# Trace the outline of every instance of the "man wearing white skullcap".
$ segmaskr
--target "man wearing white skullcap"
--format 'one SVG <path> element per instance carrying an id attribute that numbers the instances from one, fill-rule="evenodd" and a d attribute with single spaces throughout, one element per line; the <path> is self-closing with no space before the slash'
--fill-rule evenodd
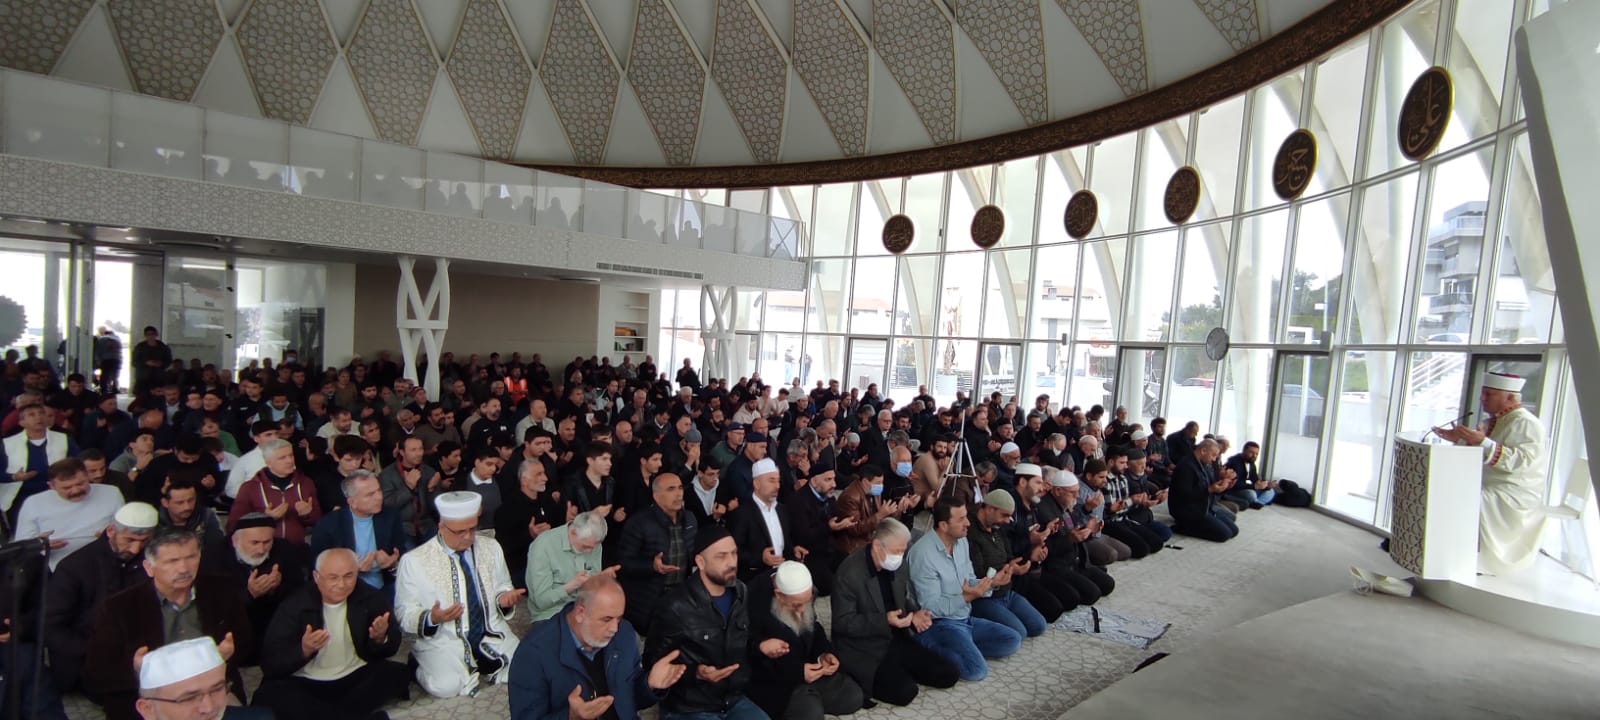
<path id="1" fill-rule="evenodd" d="M 215 643 L 208 636 L 169 644 L 146 653 L 139 662 L 139 699 L 135 702 L 138 713 L 147 720 L 215 720 L 222 717 L 228 705 L 225 663 Z"/>
<path id="2" fill-rule="evenodd" d="M 142 502 L 131 502 L 118 509 L 97 539 L 78 552 L 62 561 L 51 575 L 49 582 L 45 640 L 50 653 L 50 663 L 58 690 L 69 692 L 77 687 L 84 660 L 85 645 L 99 607 L 105 598 L 148 578 L 142 564 L 144 546 L 159 522 L 159 514 L 153 506 Z"/>
<path id="3" fill-rule="evenodd" d="M 771 717 L 789 720 L 821 720 L 825 715 L 847 715 L 861 708 L 864 698 L 860 686 L 847 674 L 840 671 L 840 663 L 826 634 L 815 613 L 813 578 L 807 567 L 800 562 L 786 561 L 777 566 L 770 582 L 754 584 L 750 590 L 751 639 L 758 651 L 750 655 L 755 668 L 748 696 Z"/>
<path id="4" fill-rule="evenodd" d="M 776 567 L 786 559 L 803 560 L 809 550 L 794 545 L 788 508 L 782 506 L 778 499 L 781 483 L 781 477 L 775 462 L 769 458 L 763 458 L 752 464 L 752 498 L 730 514 L 729 529 L 738 544 L 739 578 L 747 583 L 757 575 Z"/>
<path id="5" fill-rule="evenodd" d="M 1486 419 L 1478 428 L 1462 425 L 1434 429 L 1439 436 L 1460 445 L 1479 446 L 1483 451 L 1479 548 L 1479 570 L 1491 574 L 1508 574 L 1528 567 L 1537 556 L 1543 525 L 1546 456 L 1544 427 L 1538 418 L 1520 403 L 1525 378 L 1503 373 L 1490 372 L 1483 375 L 1480 403 Z"/>
<path id="6" fill-rule="evenodd" d="M 504 556 L 497 542 L 476 543 L 482 495 L 469 492 L 448 492 L 434 498 L 439 517 L 438 534 L 401 557 L 396 583 L 396 617 L 402 629 L 415 637 L 412 653 L 418 663 L 417 680 L 435 698 L 472 694 L 480 682 L 497 683 L 506 681 L 510 658 L 519 641 L 507 622 L 527 591 L 514 589 Z"/>

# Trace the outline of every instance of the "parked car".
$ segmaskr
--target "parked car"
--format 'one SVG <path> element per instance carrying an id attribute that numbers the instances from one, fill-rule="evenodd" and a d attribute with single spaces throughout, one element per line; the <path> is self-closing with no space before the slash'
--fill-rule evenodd
<path id="1" fill-rule="evenodd" d="M 1214 388 L 1215 382 L 1214 378 L 1192 377 L 1182 381 L 1181 386 L 1197 387 Z"/>

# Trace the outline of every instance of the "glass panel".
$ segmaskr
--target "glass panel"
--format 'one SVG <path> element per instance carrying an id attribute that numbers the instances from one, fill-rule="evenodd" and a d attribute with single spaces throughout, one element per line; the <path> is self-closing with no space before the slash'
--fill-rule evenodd
<path id="1" fill-rule="evenodd" d="M 1292 282 L 1288 326 L 1283 340 L 1290 343 L 1320 344 L 1337 325 L 1340 281 L 1344 252 L 1344 229 L 1348 218 L 1350 195 L 1340 194 L 1301 207 L 1295 241 L 1294 273 Z"/>
<path id="2" fill-rule="evenodd" d="M 1435 167 L 1428 232 L 1416 313 L 1415 340 L 1419 342 L 1464 344 L 1470 341 L 1475 299 L 1484 246 L 1488 185 L 1488 170 L 1492 161 L 1492 147 Z"/>
<path id="3" fill-rule="evenodd" d="M 787 386 L 801 379 L 802 339 L 801 335 L 764 333 L 762 344 L 763 349 L 759 367 L 759 371 L 769 384 Z"/>
<path id="4" fill-rule="evenodd" d="M 320 264 L 265 261 L 244 258 L 236 262 L 237 311 L 234 367 L 245 367 L 250 360 L 271 358 L 275 363 L 289 350 L 295 350 L 302 362 L 311 367 L 323 366 L 323 331 L 326 308 L 326 267 Z"/>
<path id="5" fill-rule="evenodd" d="M 1408 370 L 1407 397 L 1402 408 L 1399 432 L 1425 433 L 1433 427 L 1449 423 L 1460 417 L 1468 357 L 1465 352 L 1438 352 L 1427 351 L 1411 353 Z"/>
<path id="6" fill-rule="evenodd" d="M 1169 427 L 1180 427 L 1189 420 L 1199 421 L 1204 426 L 1208 426 L 1218 372 L 1218 363 L 1207 358 L 1203 347 L 1189 346 L 1177 346 L 1172 348 L 1173 364 L 1169 379 L 1165 406 L 1161 412 L 1174 422 L 1169 422 Z M 1148 425 L 1148 421 L 1157 415 L 1135 415 L 1135 421 Z M 1234 350 L 1229 357 L 1239 353 L 1264 352 L 1249 350 Z"/>
<path id="7" fill-rule="evenodd" d="M 1086 410 L 1096 404 L 1107 406 L 1112 405 L 1112 390 L 1117 369 L 1117 352 L 1111 343 L 1079 343 L 1074 346 L 1072 373 L 1065 400 L 1067 406 L 1078 406 Z"/>
<path id="8" fill-rule="evenodd" d="M 107 167 L 110 132 L 111 93 L 104 89 L 59 82 L 22 72 L 10 72 L 5 75 L 3 112 L 6 153 L 99 167 Z"/>
<path id="9" fill-rule="evenodd" d="M 933 378 L 931 392 L 940 406 L 950 406 L 956 399 L 956 393 L 961 392 L 971 399 L 974 385 L 975 365 L 978 352 L 978 343 L 973 340 L 961 340 L 942 338 L 937 341 Z"/>
<path id="10" fill-rule="evenodd" d="M 857 217 L 856 234 L 857 238 L 856 251 L 860 256 L 888 254 L 882 243 L 883 227 L 888 218 L 899 212 L 901 205 L 902 180 L 898 178 L 863 182 Z"/>
<path id="11" fill-rule="evenodd" d="M 1087 167 L 1084 163 L 1087 152 L 1086 148 L 1079 148 L 1069 151 L 1059 151 L 1045 155 L 1041 197 L 1039 204 L 1039 245 L 1071 241 L 1071 237 L 1066 233 L 1064 219 L 1066 206 L 1072 194 L 1086 187 L 1084 180 Z"/>
<path id="12" fill-rule="evenodd" d="M 869 385 L 883 385 L 888 360 L 887 353 L 888 341 L 881 339 L 850 338 L 848 344 L 848 366 L 841 384 L 843 389 L 856 388 L 866 390 Z"/>
<path id="13" fill-rule="evenodd" d="M 1493 290 L 1489 343 L 1533 343 L 1549 341 L 1556 300 L 1556 291 L 1539 202 L 1526 136 L 1516 138 L 1510 158 L 1506 184 L 1505 207 L 1501 222 L 1498 264 Z"/>
<path id="14" fill-rule="evenodd" d="M 419 209 L 423 207 L 422 187 L 424 183 L 423 174 L 423 152 L 414 149 L 372 141 L 363 141 L 360 186 L 362 202 L 407 209 Z"/>
<path id="15" fill-rule="evenodd" d="M 429 211 L 467 217 L 479 217 L 482 201 L 481 182 L 482 162 L 472 159 L 439 152 L 428 152 L 426 156 L 428 176 L 425 192 L 425 209 Z M 617 207 L 617 213 L 614 221 L 619 221 L 623 216 L 621 207 Z"/>
<path id="16" fill-rule="evenodd" d="M 1097 196 L 1099 212 L 1099 225 L 1094 235 L 1119 235 L 1127 232 L 1134 190 L 1133 186 L 1135 161 L 1138 138 L 1136 132 L 1103 141 L 1093 147 L 1090 188 Z"/>
<path id="17" fill-rule="evenodd" d="M 1202 191 L 1195 220 L 1232 216 L 1234 209 L 1238 171 L 1242 124 L 1247 96 L 1242 95 L 1206 109 L 1200 113 L 1193 163 L 1202 176 Z"/>
<path id="18" fill-rule="evenodd" d="M 1397 342 L 1402 298 L 1411 237 L 1417 178 L 1415 174 L 1409 174 L 1365 190 L 1361 224 L 1355 238 L 1350 300 L 1352 307 L 1351 324 L 1347 339 L 1352 344 L 1393 344 Z"/>
<path id="19" fill-rule="evenodd" d="M 112 95 L 112 111 L 114 115 L 111 167 L 129 171 L 194 180 L 202 179 L 202 148 L 204 112 L 197 106 L 165 101 L 141 95 L 118 93 Z"/>
<path id="20" fill-rule="evenodd" d="M 752 333 L 736 333 L 733 337 L 730 358 L 730 379 L 737 378 L 747 378 L 756 372 L 760 341 L 759 335 Z"/>
<path id="21" fill-rule="evenodd" d="M 801 229 L 802 237 L 808 239 L 801 246 L 801 253 L 811 255 L 809 241 L 814 185 L 775 188 L 772 191 L 772 201 L 770 205 L 770 211 L 772 215 L 800 222 L 804 225 Z"/>
<path id="22" fill-rule="evenodd" d="M 1135 342 L 1163 342 L 1170 335 L 1171 306 L 1174 288 L 1173 279 L 1177 276 L 1178 230 L 1170 230 L 1156 234 L 1135 237 L 1127 324 L 1123 334 L 1125 339 Z"/>
<path id="23" fill-rule="evenodd" d="M 1077 272 L 1079 244 L 1041 247 L 1038 251 L 1033 285 L 1031 337 L 1059 342 L 1072 331 L 1072 322 L 1077 300 Z"/>
<path id="24" fill-rule="evenodd" d="M 912 246 L 906 251 L 911 253 L 934 252 L 943 249 L 942 234 L 943 202 L 946 176 L 944 172 L 908 178 L 905 192 L 904 213 L 913 221 L 914 233 Z"/>
<path id="25" fill-rule="evenodd" d="M 799 332 L 803 330 L 806 310 L 806 293 L 798 291 L 767 291 L 766 296 L 766 309 L 764 330 L 782 332 Z"/>
<path id="26" fill-rule="evenodd" d="M 805 386 L 812 386 L 818 381 L 837 379 L 844 377 L 844 356 L 847 337 L 840 335 L 807 335 L 805 339 L 805 352 L 801 360 L 803 368 L 806 372 L 803 382 Z"/>
<path id="27" fill-rule="evenodd" d="M 629 239 L 650 243 L 668 242 L 676 245 L 676 230 L 669 214 L 669 203 L 676 199 L 652 192 L 641 192 L 632 194 L 629 201 L 632 212 L 629 220 L 628 235 Z"/>
<path id="28" fill-rule="evenodd" d="M 1023 336 L 1027 313 L 1029 278 L 1029 266 L 1032 256 L 1032 250 L 1024 249 L 989 253 L 988 286 L 984 309 L 983 336 L 991 338 L 1015 339 Z"/>
<path id="29" fill-rule="evenodd" d="M 701 293 L 700 287 L 691 289 L 663 290 L 663 296 L 672 295 L 676 297 L 675 310 L 671 327 L 699 329 L 701 317 L 700 313 Z"/>
<path id="30" fill-rule="evenodd" d="M 855 188 L 853 183 L 820 186 L 817 194 L 815 219 L 812 236 L 812 256 L 822 257 L 848 255 L 850 251 L 850 222 L 854 214 L 851 210 Z"/>
<path id="31" fill-rule="evenodd" d="M 307 196 L 352 201 L 359 200 L 358 174 L 361 160 L 361 139 L 313 130 L 297 126 L 290 126 L 291 190 Z M 519 222 L 528 222 L 525 212 Z M 523 170 L 530 178 L 532 172 Z"/>
<path id="32" fill-rule="evenodd" d="M 1384 488 L 1379 477 L 1390 450 L 1386 442 L 1386 429 L 1392 403 L 1392 387 L 1397 357 L 1393 351 L 1352 351 L 1345 354 L 1342 394 L 1338 399 L 1337 420 L 1327 488 L 1322 504 L 1330 509 L 1368 523 L 1376 523 L 1377 499 Z"/>
<path id="33" fill-rule="evenodd" d="M 1454 109 L 1440 151 L 1456 147 L 1470 140 L 1492 133 L 1498 125 L 1501 98 L 1506 70 L 1512 17 L 1515 4 L 1497 0 L 1458 0 L 1453 20 L 1455 25 L 1450 37 L 1451 48 L 1446 66 L 1454 81 Z"/>
<path id="34" fill-rule="evenodd" d="M 1187 136 L 1189 115 L 1178 119 L 1165 121 L 1143 130 L 1140 134 L 1144 146 L 1140 164 L 1140 185 L 1136 229 L 1142 230 L 1167 227 L 1171 225 L 1164 212 L 1164 202 L 1166 186 L 1176 169 L 1183 165 L 1187 156 L 1188 140 Z M 1206 196 L 1209 191 L 1202 182 L 1201 195 Z"/>
<path id="35" fill-rule="evenodd" d="M 1363 94 L 1367 75 L 1368 36 L 1364 34 L 1335 52 L 1318 64 L 1310 115 L 1304 119 L 1304 126 L 1314 133 L 1319 143 L 1316 170 L 1306 193 L 1314 195 L 1329 189 L 1348 186 L 1353 179 Z"/>
<path id="36" fill-rule="evenodd" d="M 940 324 L 938 334 L 948 337 L 975 337 L 980 334 L 979 311 L 981 307 L 984 270 L 983 252 L 946 254 L 943 271 Z"/>
<path id="37" fill-rule="evenodd" d="M 1417 77 L 1430 66 L 1437 31 L 1439 11 L 1437 0 L 1425 0 L 1414 5 L 1384 27 L 1378 62 L 1376 91 L 1367 177 L 1378 175 L 1410 163 L 1400 152 L 1398 126 L 1400 110 L 1404 97 Z"/>
<path id="38" fill-rule="evenodd" d="M 989 196 L 988 173 L 979 173 L 971 169 L 952 172 L 945 224 L 947 236 L 946 251 L 970 250 L 977 247 L 973 241 L 971 233 L 971 224 L 977 208 L 986 204 Z"/>
<path id="39" fill-rule="evenodd" d="M 1064 397 L 1070 375 L 1071 345 L 1057 342 L 1034 342 L 1027 345 L 1027 369 L 1023 377 L 1022 397 L 1029 401 L 1041 394 L 1048 394 L 1054 403 L 1059 403 Z"/>
<path id="40" fill-rule="evenodd" d="M 899 338 L 895 341 L 893 363 L 889 371 L 888 388 L 890 395 L 903 405 L 907 405 L 919 387 L 925 383 L 925 369 L 932 367 L 934 363 L 932 340 Z"/>
<path id="41" fill-rule="evenodd" d="M 1218 426 L 1218 431 L 1230 438 L 1237 449 L 1246 440 L 1258 440 L 1264 436 L 1270 390 L 1273 356 L 1273 351 L 1266 349 L 1247 349 L 1233 348 L 1226 356 L 1222 370 L 1221 403 Z M 1186 419 L 1174 414 L 1168 427 L 1181 427 L 1181 421 Z"/>
<path id="42" fill-rule="evenodd" d="M 1249 151 L 1250 155 L 1245 186 L 1247 193 L 1243 207 L 1247 209 L 1261 208 L 1284 203 L 1272 189 L 1273 167 L 1277 151 L 1285 137 L 1299 127 L 1298 118 L 1302 95 L 1304 91 L 1303 72 L 1294 72 L 1254 90 L 1250 131 Z"/>
<path id="43" fill-rule="evenodd" d="M 913 256 L 896 258 L 898 274 L 896 305 L 896 333 L 929 336 L 938 334 L 935 317 L 937 302 L 940 257 L 936 256 Z"/>
<path id="44" fill-rule="evenodd" d="M 1241 231 L 1234 280 L 1234 295 L 1228 307 L 1228 326 L 1232 341 L 1236 343 L 1271 342 L 1278 319 L 1280 290 L 1288 226 L 1288 209 L 1245 218 Z"/>
<path id="45" fill-rule="evenodd" d="M 1286 354 L 1279 357 L 1278 385 L 1274 402 L 1275 424 L 1264 448 L 1262 465 L 1273 479 L 1288 479 L 1311 491 L 1318 485 L 1316 471 L 1327 404 L 1332 360 L 1325 356 Z"/>
<path id="46" fill-rule="evenodd" d="M 729 207 L 752 213 L 762 214 L 766 213 L 765 202 L 767 193 L 766 189 L 747 189 L 743 190 L 729 190 Z"/>
<path id="47" fill-rule="evenodd" d="M 1232 223 L 1224 222 L 1188 228 L 1184 232 L 1184 258 L 1182 266 L 1183 274 L 1178 302 L 1179 312 L 1173 339 L 1182 342 L 1202 342 L 1211 329 L 1223 325 L 1222 302 Z"/>
<path id="48" fill-rule="evenodd" d="M 1123 348 L 1120 355 L 1119 372 L 1116 388 L 1117 405 L 1129 408 L 1131 414 L 1138 417 L 1154 417 L 1161 414 L 1161 401 L 1164 389 L 1166 349 Z"/>
<path id="49" fill-rule="evenodd" d="M 583 188 L 584 203 L 582 217 L 582 228 L 584 232 L 614 237 L 622 237 L 627 207 L 627 193 L 626 189 L 595 182 L 585 182 Z"/>
<path id="50" fill-rule="evenodd" d="M 1021 345 L 1011 344 L 982 343 L 980 351 L 981 356 L 979 392 L 974 400 L 985 400 L 993 393 L 1000 393 L 1003 402 L 1010 401 L 1017 393 L 1017 371 L 1021 361 Z"/>
<path id="51" fill-rule="evenodd" d="M 539 197 L 539 204 L 535 216 L 536 225 L 558 229 L 582 230 L 581 222 L 583 210 L 583 194 L 580 180 L 544 172 L 537 172 L 537 182 Z M 698 247 L 697 238 L 693 246 Z"/>
<path id="52" fill-rule="evenodd" d="M 895 259 L 888 257 L 859 259 L 855 261 L 854 276 L 854 290 L 851 301 L 850 317 L 850 332 L 860 334 L 886 335 L 891 332 L 891 318 L 893 306 L 893 286 L 895 271 Z"/>
<path id="53" fill-rule="evenodd" d="M 809 303 L 807 307 L 806 331 L 811 332 L 842 332 L 845 328 L 845 313 L 850 277 L 850 260 L 816 260 L 811 263 L 812 269 L 809 280 Z"/>
<path id="54" fill-rule="evenodd" d="M 229 273 L 222 260 L 198 259 L 167 256 L 164 277 L 164 318 L 162 339 L 169 347 L 174 359 L 199 358 L 203 364 L 213 364 L 220 369 L 231 364 L 223 356 L 232 304 L 229 292 L 231 285 Z"/>
<path id="55" fill-rule="evenodd" d="M 1078 299 L 1078 309 L 1082 312 L 1077 319 L 1076 339 L 1112 341 L 1116 338 L 1120 321 L 1122 291 L 1121 270 L 1125 262 L 1127 241 L 1124 237 L 1110 240 L 1089 243 L 1084 246 L 1081 287 Z"/>
<path id="56" fill-rule="evenodd" d="M 763 327 L 762 320 L 763 301 L 764 292 L 757 290 L 736 290 L 735 301 L 735 329 L 741 331 L 749 331 L 758 330 Z"/>
<path id="57" fill-rule="evenodd" d="M 1039 157 L 1011 161 L 1001 166 L 1001 170 L 996 179 L 998 185 L 996 192 L 997 204 L 1004 210 L 1005 220 L 1004 234 L 999 244 L 1000 247 L 1015 247 L 1029 245 L 1033 240 L 1035 226 L 1037 222 L 1038 179 Z"/>
<path id="58" fill-rule="evenodd" d="M 273 121 L 207 112 L 206 117 L 205 148 L 206 180 L 265 190 L 282 191 L 285 186 L 286 163 L 288 159 L 288 126 Z M 412 192 L 419 188 L 421 152 L 395 146 L 382 145 L 383 159 L 372 158 L 373 167 L 366 168 L 367 177 L 364 182 L 382 183 L 386 178 Z M 405 168 L 411 184 L 391 176 L 390 171 Z M 396 156 L 404 154 L 399 167 L 385 167 L 385 161 L 396 161 Z M 394 206 L 415 209 L 421 208 L 419 195 L 414 204 Z M 384 173 L 381 177 L 375 177 L 374 172 Z"/>

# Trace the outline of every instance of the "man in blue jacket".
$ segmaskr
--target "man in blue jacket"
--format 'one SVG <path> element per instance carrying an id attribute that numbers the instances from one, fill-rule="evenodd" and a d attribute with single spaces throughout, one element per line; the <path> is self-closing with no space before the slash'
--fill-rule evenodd
<path id="1" fill-rule="evenodd" d="M 377 590 L 381 590 L 389 602 L 393 603 L 395 573 L 399 558 L 406 549 L 407 542 L 397 513 L 383 508 L 383 495 L 379 478 L 367 470 L 355 470 L 340 483 L 345 499 L 344 507 L 323 517 L 314 528 L 310 543 L 312 558 L 331 548 L 347 548 L 356 553 L 361 581 Z"/>
<path id="2" fill-rule="evenodd" d="M 685 665 L 676 663 L 679 651 L 668 652 L 645 672 L 641 664 L 636 634 L 624 616 L 626 600 L 621 586 L 610 576 L 598 575 L 581 585 L 573 601 L 549 622 L 538 625 L 519 645 L 510 668 L 509 693 L 510 713 L 512 720 L 565 720 L 570 717 L 636 719 L 640 710 L 652 706 L 684 673 Z"/>

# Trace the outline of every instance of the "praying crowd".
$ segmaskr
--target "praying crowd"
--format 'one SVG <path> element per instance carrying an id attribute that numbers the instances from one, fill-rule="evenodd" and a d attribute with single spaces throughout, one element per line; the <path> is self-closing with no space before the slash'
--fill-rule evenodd
<path id="1" fill-rule="evenodd" d="M 8 358 L 0 378 L 0 497 L 8 539 L 48 545 L 48 562 L 0 577 L 0 683 L 21 683 L 25 718 L 65 718 L 61 695 L 82 692 L 111 718 L 380 718 L 414 686 L 440 699 L 474 694 L 491 684 L 508 684 L 511 718 L 627 718 L 658 704 L 663 718 L 823 718 L 885 703 L 910 705 L 920 688 L 984 680 L 989 661 L 1011 655 L 1065 614 L 1115 592 L 1114 566 L 1162 551 L 1177 534 L 1223 543 L 1240 533 L 1239 514 L 1272 504 L 1307 505 L 1306 491 L 1259 475 L 1260 446 L 1203 434 L 1199 423 L 1133 422 L 1124 409 L 1058 407 L 1044 394 L 1027 406 L 997 393 L 942 405 L 923 388 L 907 400 L 831 382 L 770 386 L 757 377 L 701 380 L 688 360 L 670 377 L 650 359 L 577 358 L 560 368 L 520 354 L 438 358 L 441 394 L 434 398 L 386 353 L 327 370 L 302 365 L 294 353 L 232 372 L 175 359 L 152 327 L 134 350 L 132 395 L 98 394 L 81 374 L 62 378 L 43 360 Z M 247 689 L 241 669 L 259 666 L 260 686 Z M 826 629 L 816 599 L 829 598 Z"/>

